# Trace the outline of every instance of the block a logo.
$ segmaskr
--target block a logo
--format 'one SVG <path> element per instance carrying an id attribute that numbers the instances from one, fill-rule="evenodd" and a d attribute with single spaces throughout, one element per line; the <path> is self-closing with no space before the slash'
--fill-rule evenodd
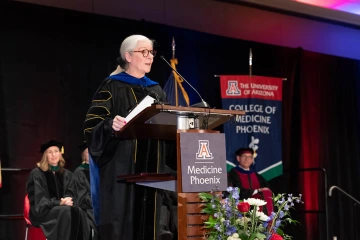
<path id="1" fill-rule="evenodd" d="M 238 87 L 238 82 L 234 80 L 230 80 L 229 82 L 228 80 L 228 87 L 226 91 L 226 95 L 228 95 L 235 96 L 235 95 L 239 96 L 241 95 L 241 91 Z"/>
<path id="2" fill-rule="evenodd" d="M 201 160 L 209 159 L 213 159 L 212 153 L 210 152 L 209 145 L 209 140 L 199 140 L 199 146 L 198 151 L 196 155 L 196 159 Z"/>

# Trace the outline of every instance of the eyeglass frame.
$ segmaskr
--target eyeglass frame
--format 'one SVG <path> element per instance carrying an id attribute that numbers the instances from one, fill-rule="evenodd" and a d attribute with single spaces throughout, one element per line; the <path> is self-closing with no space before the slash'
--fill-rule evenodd
<path id="1" fill-rule="evenodd" d="M 254 156 L 253 155 L 249 156 L 245 155 L 240 155 L 240 158 L 243 158 L 253 160 L 254 158 Z"/>
<path id="2" fill-rule="evenodd" d="M 143 57 L 148 57 L 150 52 L 152 56 L 155 57 L 157 52 L 157 50 L 153 50 L 143 49 L 144 50 L 130 51 L 133 52 L 138 52 L 142 53 Z M 143 52 L 147 51 L 147 52 L 146 56 L 145 53 Z"/>

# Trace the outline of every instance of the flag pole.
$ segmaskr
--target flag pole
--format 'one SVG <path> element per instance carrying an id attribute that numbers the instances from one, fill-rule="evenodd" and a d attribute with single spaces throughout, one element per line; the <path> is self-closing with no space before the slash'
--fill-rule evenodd
<path id="1" fill-rule="evenodd" d="M 177 81 L 175 77 L 174 78 L 174 83 L 175 99 L 175 105 L 178 106 L 178 96 L 177 85 Z M 172 61 L 174 62 L 174 66 L 176 62 L 175 59 L 175 45 L 176 47 L 174 38 L 173 36 L 172 43 Z M 177 73 L 173 72 L 174 75 Z"/>
<path id="2" fill-rule="evenodd" d="M 249 75 L 250 77 L 253 76 L 252 73 L 252 61 L 253 57 L 252 50 L 250 47 L 249 54 Z M 216 78 L 222 76 L 227 76 L 223 74 L 219 75 L 215 74 L 214 77 Z M 287 81 L 287 78 L 282 78 L 283 81 Z"/>
<path id="3" fill-rule="evenodd" d="M 252 54 L 252 50 L 250 47 L 249 56 L 249 75 L 251 78 L 252 74 L 252 56 L 253 58 Z"/>

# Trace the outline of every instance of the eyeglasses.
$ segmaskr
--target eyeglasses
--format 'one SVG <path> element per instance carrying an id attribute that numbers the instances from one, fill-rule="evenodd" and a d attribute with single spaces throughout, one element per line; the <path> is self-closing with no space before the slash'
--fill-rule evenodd
<path id="1" fill-rule="evenodd" d="M 157 52 L 156 50 L 151 50 L 143 49 L 145 50 L 137 51 L 131 51 L 134 52 L 141 52 L 145 58 L 146 57 L 149 55 L 150 52 L 153 56 L 154 57 L 155 57 Z"/>
<path id="2" fill-rule="evenodd" d="M 242 155 L 239 157 L 244 158 L 248 160 L 252 160 L 253 158 L 253 156 L 250 156 Z"/>

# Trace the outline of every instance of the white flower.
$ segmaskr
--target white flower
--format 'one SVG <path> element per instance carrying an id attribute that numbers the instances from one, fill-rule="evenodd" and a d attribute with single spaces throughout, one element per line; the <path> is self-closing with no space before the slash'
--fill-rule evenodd
<path id="1" fill-rule="evenodd" d="M 223 222 L 226 220 L 223 218 L 222 217 L 220 221 Z"/>
<path id="2" fill-rule="evenodd" d="M 260 217 L 258 218 L 262 221 L 267 221 L 269 218 L 267 215 L 260 211 L 256 211 L 256 217 Z M 250 211 L 251 215 L 253 211 Z"/>
<path id="3" fill-rule="evenodd" d="M 237 225 L 239 225 L 244 226 L 245 224 L 245 218 L 247 223 L 251 221 L 251 219 L 246 217 L 241 217 L 243 218 L 239 218 L 235 220 Z"/>
<path id="4" fill-rule="evenodd" d="M 234 233 L 232 236 L 232 237 L 236 238 L 240 238 L 239 237 L 238 233 Z"/>
<path id="5" fill-rule="evenodd" d="M 262 212 L 259 212 L 259 210 L 256 214 L 257 218 L 258 216 L 260 220 L 263 221 L 267 221 L 269 218 L 269 216 L 268 216 Z"/>
<path id="6" fill-rule="evenodd" d="M 266 205 L 267 202 L 260 199 L 250 198 L 246 199 L 245 198 L 244 202 L 248 202 L 250 205 L 255 206 L 261 206 Z"/>
<path id="7" fill-rule="evenodd" d="M 236 233 L 232 234 L 234 235 L 228 237 L 227 240 L 242 240 L 238 237 L 240 236 Z"/>
<path id="8" fill-rule="evenodd" d="M 236 223 L 240 225 L 244 225 L 245 224 L 245 220 L 244 222 L 245 218 L 246 218 L 246 222 L 252 221 L 251 220 L 251 219 L 246 217 L 244 217 L 236 219 Z"/>

